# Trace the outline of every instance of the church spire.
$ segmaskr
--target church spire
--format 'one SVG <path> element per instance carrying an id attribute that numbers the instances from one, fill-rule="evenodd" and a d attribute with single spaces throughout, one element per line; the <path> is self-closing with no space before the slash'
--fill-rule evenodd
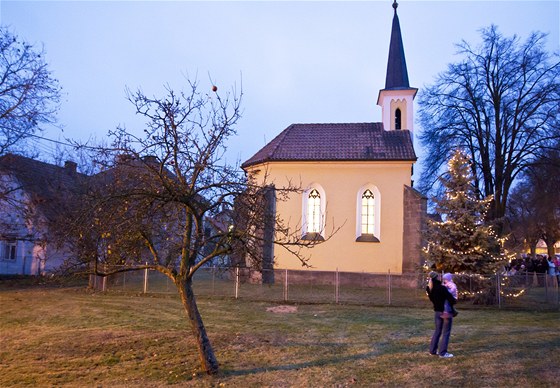
<path id="1" fill-rule="evenodd" d="M 394 0 L 392 6 L 394 10 L 390 42 L 385 88 L 380 90 L 378 98 L 377 104 L 382 107 L 382 122 L 385 130 L 397 130 L 406 129 L 412 132 L 414 123 L 413 114 L 413 101 L 418 89 L 410 87 L 408 77 L 403 43 L 397 11 L 398 3 Z"/>
<path id="2" fill-rule="evenodd" d="M 394 10 L 388 60 L 385 89 L 408 88 L 409 87 L 409 83 L 407 70 L 403 44 L 399 20 L 397 13 L 398 4 L 395 0 L 392 6 Z"/>

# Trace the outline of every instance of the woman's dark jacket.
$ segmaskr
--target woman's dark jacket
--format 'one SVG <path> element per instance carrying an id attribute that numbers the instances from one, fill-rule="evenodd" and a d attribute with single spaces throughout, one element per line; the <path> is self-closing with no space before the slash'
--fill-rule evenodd
<path id="1" fill-rule="evenodd" d="M 434 308 L 434 311 L 440 312 L 444 312 L 444 304 L 446 299 L 452 305 L 456 304 L 455 298 L 451 295 L 446 287 L 437 279 L 433 279 L 432 284 L 433 286 L 431 291 L 427 285 L 426 290 L 430 300 L 433 304 Z"/>

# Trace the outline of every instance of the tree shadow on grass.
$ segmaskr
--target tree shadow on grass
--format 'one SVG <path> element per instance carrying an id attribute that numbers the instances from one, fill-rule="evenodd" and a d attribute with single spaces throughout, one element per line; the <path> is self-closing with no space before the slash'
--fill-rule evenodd
<path id="1" fill-rule="evenodd" d="M 323 366 L 344 363 L 350 361 L 355 361 L 367 359 L 377 356 L 384 352 L 378 350 L 357 354 L 345 356 L 328 357 L 318 358 L 317 359 L 305 362 L 282 365 L 274 365 L 244 369 L 235 370 L 226 368 L 222 369 L 222 374 L 224 377 L 249 375 L 266 372 L 299 370 L 305 368 Z"/>

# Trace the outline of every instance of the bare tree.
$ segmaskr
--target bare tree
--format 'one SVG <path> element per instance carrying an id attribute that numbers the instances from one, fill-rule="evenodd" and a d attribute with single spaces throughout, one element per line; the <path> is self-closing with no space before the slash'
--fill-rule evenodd
<path id="1" fill-rule="evenodd" d="M 30 44 L 20 40 L 4 27 L 0 27 L 0 155 L 10 151 L 19 151 L 16 147 L 24 140 L 37 132 L 42 124 L 54 123 L 60 97 L 60 86 L 49 70 L 45 58 L 44 49 L 37 50 Z"/>
<path id="2" fill-rule="evenodd" d="M 306 260 L 299 250 L 304 246 L 312 246 L 318 242 L 300 242 L 298 232 L 286 229 L 270 207 L 270 187 L 249 181 L 239 168 L 222 163 L 226 142 L 235 132 L 235 126 L 239 120 L 241 95 L 234 90 L 222 97 L 214 87 L 209 94 L 199 92 L 197 82 L 189 82 L 188 92 L 176 93 L 168 87 L 164 98 L 150 98 L 140 91 L 127 93 L 138 114 L 147 118 L 147 126 L 142 136 L 136 136 L 122 127 L 111 133 L 114 140 L 113 148 L 104 153 L 115 153 L 116 163 L 90 179 L 70 220 L 64 218 L 62 230 L 69 232 L 60 240 L 79 253 L 82 265 L 87 265 L 94 273 L 105 276 L 118 272 L 145 269 L 156 270 L 170 278 L 176 286 L 198 346 L 202 367 L 209 374 L 217 373 L 219 367 L 198 309 L 192 284 L 195 272 L 217 260 L 234 256 L 262 268 L 272 266 L 272 262 L 263 264 L 263 246 L 272 243 L 280 245 L 296 254 L 305 265 Z M 282 198 L 282 191 L 296 191 L 295 187 L 273 189 Z"/>
<path id="3" fill-rule="evenodd" d="M 555 253 L 554 244 L 560 240 L 560 176 L 558 172 L 560 168 L 560 148 L 556 147 L 546 152 L 524 173 L 522 183 L 514 189 L 513 200 L 508 213 L 514 236 L 518 235 L 526 241 L 534 254 L 538 240 L 543 239 L 547 245 L 548 255 L 552 257 Z"/>
<path id="4" fill-rule="evenodd" d="M 471 169 L 481 198 L 493 195 L 494 201 L 488 219 L 497 220 L 504 216 L 509 194 L 516 177 L 533 162 L 543 149 L 547 149 L 560 135 L 559 127 L 554 126 L 554 119 L 559 115 L 560 89 L 560 63 L 557 55 L 550 55 L 545 48 L 545 34 L 535 32 L 523 43 L 517 36 L 503 37 L 495 25 L 482 30 L 482 44 L 477 48 L 464 41 L 458 45 L 458 53 L 463 58 L 458 62 L 450 64 L 447 70 L 439 75 L 433 85 L 426 88 L 419 98 L 419 116 L 423 131 L 420 138 L 427 152 L 422 177 L 422 189 L 426 191 L 433 187 L 444 163 L 458 147 L 465 150 L 472 159 Z"/>
<path id="5" fill-rule="evenodd" d="M 541 236 L 541 231 L 538 218 L 536 214 L 534 195 L 535 191 L 529 183 L 524 180 L 516 185 L 511 194 L 507 209 L 507 223 L 509 234 L 507 244 L 512 250 L 521 251 L 528 248 L 532 257 L 536 257 L 536 250 L 537 244 Z"/>

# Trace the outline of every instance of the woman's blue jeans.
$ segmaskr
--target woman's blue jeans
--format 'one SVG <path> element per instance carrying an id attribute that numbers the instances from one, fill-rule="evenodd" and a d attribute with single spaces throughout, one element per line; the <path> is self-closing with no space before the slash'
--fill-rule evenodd
<path id="1" fill-rule="evenodd" d="M 431 341 L 430 346 L 430 353 L 442 355 L 447 353 L 450 336 L 452 325 L 453 318 L 443 319 L 441 317 L 441 312 L 434 312 L 435 328 Z M 441 336 L 441 342 L 439 341 Z M 439 352 L 438 349 L 438 344 L 439 346 Z"/>

